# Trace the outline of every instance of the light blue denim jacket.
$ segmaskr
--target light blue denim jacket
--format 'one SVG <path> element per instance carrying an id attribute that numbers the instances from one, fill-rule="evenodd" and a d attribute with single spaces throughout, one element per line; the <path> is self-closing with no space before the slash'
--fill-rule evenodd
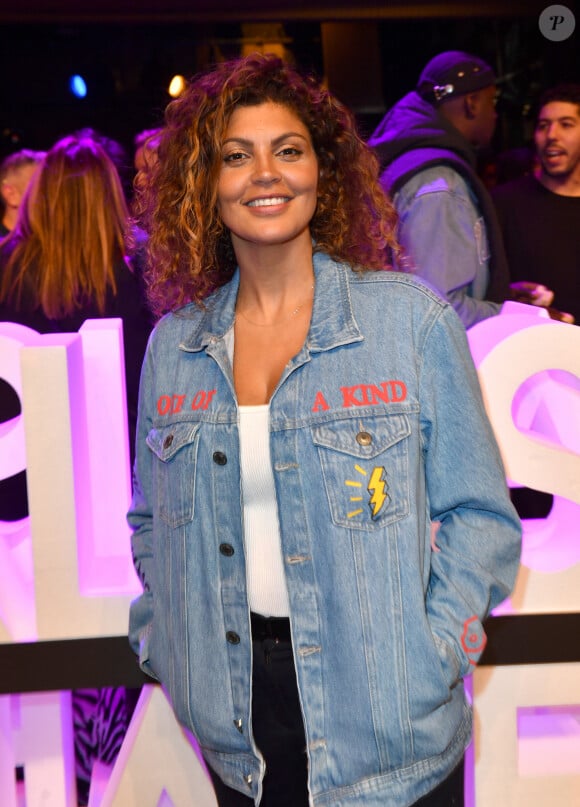
<path id="1" fill-rule="evenodd" d="M 452 304 L 466 328 L 500 312 L 501 305 L 485 299 L 489 278 L 489 250 L 485 222 L 477 205 L 477 201 L 464 178 L 450 166 L 438 165 L 418 172 L 400 188 L 393 198 L 399 216 L 398 239 L 416 265 L 417 273 L 436 289 Z"/>
<path id="2" fill-rule="evenodd" d="M 486 642 L 481 621 L 508 594 L 515 579 L 520 547 L 520 524 L 508 497 L 501 460 L 484 409 L 463 326 L 450 306 L 413 277 L 393 272 L 357 273 L 322 254 L 314 255 L 316 290 L 311 324 L 304 347 L 286 367 L 270 402 L 271 459 L 274 472 L 297 678 L 306 732 L 311 805 L 318 807 L 404 807 L 435 787 L 459 761 L 470 738 L 471 719 L 461 678 L 471 672 Z M 252 645 L 247 597 L 236 396 L 224 336 L 233 325 L 238 276 L 211 297 L 204 312 L 190 305 L 162 319 L 152 335 L 142 373 L 134 496 L 129 518 L 134 531 L 132 552 L 145 592 L 131 605 L 130 638 L 144 670 L 165 684 L 178 719 L 194 733 L 205 757 L 226 782 L 260 802 L 264 764 L 252 738 L 251 713 Z M 431 524 L 440 521 L 436 552 L 431 547 Z"/>

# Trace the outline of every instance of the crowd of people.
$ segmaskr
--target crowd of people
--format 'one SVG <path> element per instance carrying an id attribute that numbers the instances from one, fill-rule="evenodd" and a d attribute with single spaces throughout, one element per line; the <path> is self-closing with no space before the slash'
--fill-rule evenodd
<path id="1" fill-rule="evenodd" d="M 491 66 L 478 57 L 458 50 L 437 54 L 423 69 L 415 89 L 402 98 L 387 113 L 369 141 L 381 162 L 383 186 L 393 197 L 399 216 L 398 237 L 419 273 L 451 303 L 467 328 L 499 312 L 502 303 L 509 299 L 546 307 L 553 318 L 574 323 L 580 299 L 576 274 L 580 244 L 573 222 L 574 196 L 580 196 L 580 86 L 568 85 L 551 89 L 539 100 L 535 130 L 537 162 L 529 158 L 528 146 L 522 145 L 526 160 L 512 150 L 494 160 L 497 167 L 516 164 L 520 175 L 507 182 L 498 182 L 499 170 L 490 184 L 478 160 L 478 153 L 490 146 L 496 125 L 497 78 Z M 529 207 L 539 195 L 541 207 Z"/>
<path id="2" fill-rule="evenodd" d="M 177 717 L 198 740 L 221 807 L 296 807 L 338 803 L 350 807 L 460 807 L 463 803 L 463 755 L 471 734 L 471 714 L 463 684 L 485 647 L 484 619 L 513 588 L 522 534 L 467 345 L 465 329 L 499 312 L 509 298 L 545 307 L 554 319 L 573 322 L 580 316 L 578 290 L 579 229 L 572 226 L 580 192 L 580 87 L 553 88 L 539 101 L 533 157 L 517 179 L 491 187 L 478 169 L 477 153 L 494 135 L 497 78 L 489 64 L 472 54 L 449 50 L 428 61 L 413 89 L 390 109 L 367 143 L 360 137 L 353 114 L 318 81 L 273 55 L 254 55 L 217 65 L 194 78 L 166 110 L 163 126 L 137 134 L 131 183 L 119 144 L 91 129 L 76 130 L 43 152 L 17 151 L 1 163 L 0 317 L 44 332 L 76 331 L 88 317 L 122 317 L 134 486 L 130 519 L 134 563 L 144 589 L 130 609 L 129 638 L 143 669 L 165 686 Z M 122 689 L 79 695 L 77 742 L 80 788 L 88 789 L 93 758 L 112 763 L 131 711 Z M 0 488 L 0 519 L 19 519 L 27 513 L 25 473 Z M 97 738 L 87 713 L 106 710 L 118 724 Z M 14 417 L 20 404 L 0 386 L 0 420 Z"/>

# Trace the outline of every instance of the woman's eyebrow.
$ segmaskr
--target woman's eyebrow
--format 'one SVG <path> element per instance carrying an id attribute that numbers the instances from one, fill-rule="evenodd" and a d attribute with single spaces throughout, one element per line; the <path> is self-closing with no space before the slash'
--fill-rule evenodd
<path id="1" fill-rule="evenodd" d="M 289 138 L 294 137 L 298 137 L 307 142 L 306 136 L 298 132 L 289 131 L 278 136 L 271 141 L 272 145 L 277 145 Z M 247 147 L 251 147 L 255 141 L 242 137 L 237 137 L 226 138 L 223 143 L 225 145 L 229 143 L 236 143 Z"/>

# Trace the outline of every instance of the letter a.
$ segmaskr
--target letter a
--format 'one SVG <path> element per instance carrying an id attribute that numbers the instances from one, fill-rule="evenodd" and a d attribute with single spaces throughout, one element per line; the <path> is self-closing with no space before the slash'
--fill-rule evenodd
<path id="1" fill-rule="evenodd" d="M 316 395 L 315 401 L 311 411 L 318 411 L 322 410 L 325 411 L 330 408 L 323 395 L 321 391 L 318 391 Z"/>

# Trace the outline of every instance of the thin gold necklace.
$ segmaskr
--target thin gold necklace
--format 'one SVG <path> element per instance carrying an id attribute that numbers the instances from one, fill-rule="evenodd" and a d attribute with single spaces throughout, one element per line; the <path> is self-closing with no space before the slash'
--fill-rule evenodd
<path id="1" fill-rule="evenodd" d="M 299 312 L 310 300 L 310 296 L 303 301 L 285 317 L 281 320 L 277 320 L 271 323 L 258 323 L 252 320 L 241 310 L 235 313 L 240 315 L 250 324 L 256 327 L 274 327 L 283 324 L 296 316 Z M 314 290 L 314 282 L 311 286 L 311 291 Z"/>

